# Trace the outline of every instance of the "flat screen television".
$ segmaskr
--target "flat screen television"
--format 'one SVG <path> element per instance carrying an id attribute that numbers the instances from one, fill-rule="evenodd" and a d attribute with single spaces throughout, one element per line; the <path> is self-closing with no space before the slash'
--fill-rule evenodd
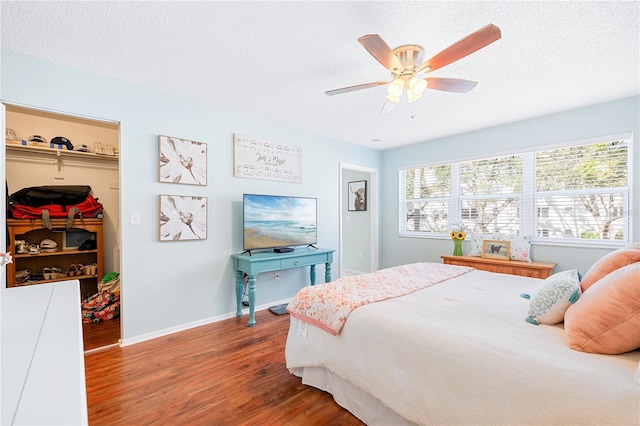
<path id="1" fill-rule="evenodd" d="M 253 250 L 271 249 L 307 245 L 313 245 L 317 243 L 317 199 L 309 197 L 286 196 L 251 194 L 243 194 L 243 250 L 249 253 Z"/>

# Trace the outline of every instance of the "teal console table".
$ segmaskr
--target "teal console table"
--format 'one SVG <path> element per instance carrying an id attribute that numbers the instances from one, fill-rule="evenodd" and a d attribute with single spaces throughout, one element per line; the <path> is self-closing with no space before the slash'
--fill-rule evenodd
<path id="1" fill-rule="evenodd" d="M 335 250 L 308 247 L 306 248 L 297 248 L 292 252 L 287 253 L 263 252 L 255 252 L 251 254 L 232 254 L 236 278 L 237 319 L 242 317 L 243 278 L 245 273 L 248 277 L 249 326 L 255 326 L 256 277 L 259 273 L 276 271 L 306 266 L 310 267 L 310 284 L 315 286 L 316 276 L 316 264 L 325 263 L 325 282 L 331 282 L 331 266 Z"/>

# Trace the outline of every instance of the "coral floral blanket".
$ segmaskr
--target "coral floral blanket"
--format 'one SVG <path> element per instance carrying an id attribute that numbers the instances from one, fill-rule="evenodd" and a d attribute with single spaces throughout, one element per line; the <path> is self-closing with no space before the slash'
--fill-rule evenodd
<path id="1" fill-rule="evenodd" d="M 316 326 L 334 335 L 340 332 L 350 313 L 359 306 L 409 294 L 430 286 L 466 273 L 474 269 L 469 267 L 447 265 L 436 263 L 415 263 L 385 269 L 369 273 L 341 278 L 332 282 L 313 286 L 308 286 L 300 290 L 288 304 L 287 311 L 296 318 Z"/>

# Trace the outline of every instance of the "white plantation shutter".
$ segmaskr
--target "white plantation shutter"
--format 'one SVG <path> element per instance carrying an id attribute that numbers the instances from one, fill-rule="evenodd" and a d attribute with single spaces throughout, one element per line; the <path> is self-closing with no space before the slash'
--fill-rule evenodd
<path id="1" fill-rule="evenodd" d="M 449 205 L 451 193 L 451 165 L 444 165 L 430 166 L 403 171 L 405 176 L 399 181 L 407 186 L 401 189 L 401 194 L 405 194 L 405 198 L 401 200 L 401 217 L 400 232 L 408 231 L 414 233 L 435 233 L 448 232 Z"/>
<path id="2" fill-rule="evenodd" d="M 536 168 L 536 233 L 538 237 L 546 239 L 614 240 L 627 240 L 629 231 L 627 217 L 631 185 L 629 177 L 629 143 L 625 140 L 615 140 L 593 144 L 559 148 L 551 150 L 537 152 L 535 156 Z"/>
<path id="3" fill-rule="evenodd" d="M 479 232 L 500 232 L 514 234 L 520 234 L 520 202 L 522 195 L 522 155 L 511 155 L 463 162 L 459 164 L 460 188 L 460 221 L 465 225 L 467 229 Z"/>
<path id="4" fill-rule="evenodd" d="M 522 189 L 522 155 L 512 155 L 507 156 L 476 160 L 460 163 L 460 196 L 485 195 L 506 195 L 516 193 L 520 193 Z"/>
<path id="5" fill-rule="evenodd" d="M 537 191 L 546 191 L 579 190 L 589 188 L 606 188 L 623 187 L 627 185 L 627 155 L 629 145 L 627 141 L 615 141 L 567 147 L 550 150 L 536 152 L 536 177 Z"/>
<path id="6" fill-rule="evenodd" d="M 400 236 L 428 236 L 447 237 L 454 223 L 463 223 L 467 229 L 482 232 L 499 232 L 532 236 L 535 242 L 561 242 L 565 244 L 587 244 L 608 241 L 629 242 L 632 228 L 632 217 L 629 213 L 632 193 L 631 133 L 549 146 L 539 151 L 526 151 L 500 156 L 400 170 Z"/>

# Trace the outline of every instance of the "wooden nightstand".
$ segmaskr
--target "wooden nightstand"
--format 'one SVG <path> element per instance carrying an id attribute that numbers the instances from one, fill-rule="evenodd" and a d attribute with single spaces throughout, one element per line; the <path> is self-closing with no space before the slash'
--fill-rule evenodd
<path id="1" fill-rule="evenodd" d="M 472 256 L 441 256 L 445 264 L 473 267 L 480 270 L 508 274 L 544 279 L 553 274 L 553 270 L 557 263 L 543 262 L 529 262 L 491 259 Z"/>

